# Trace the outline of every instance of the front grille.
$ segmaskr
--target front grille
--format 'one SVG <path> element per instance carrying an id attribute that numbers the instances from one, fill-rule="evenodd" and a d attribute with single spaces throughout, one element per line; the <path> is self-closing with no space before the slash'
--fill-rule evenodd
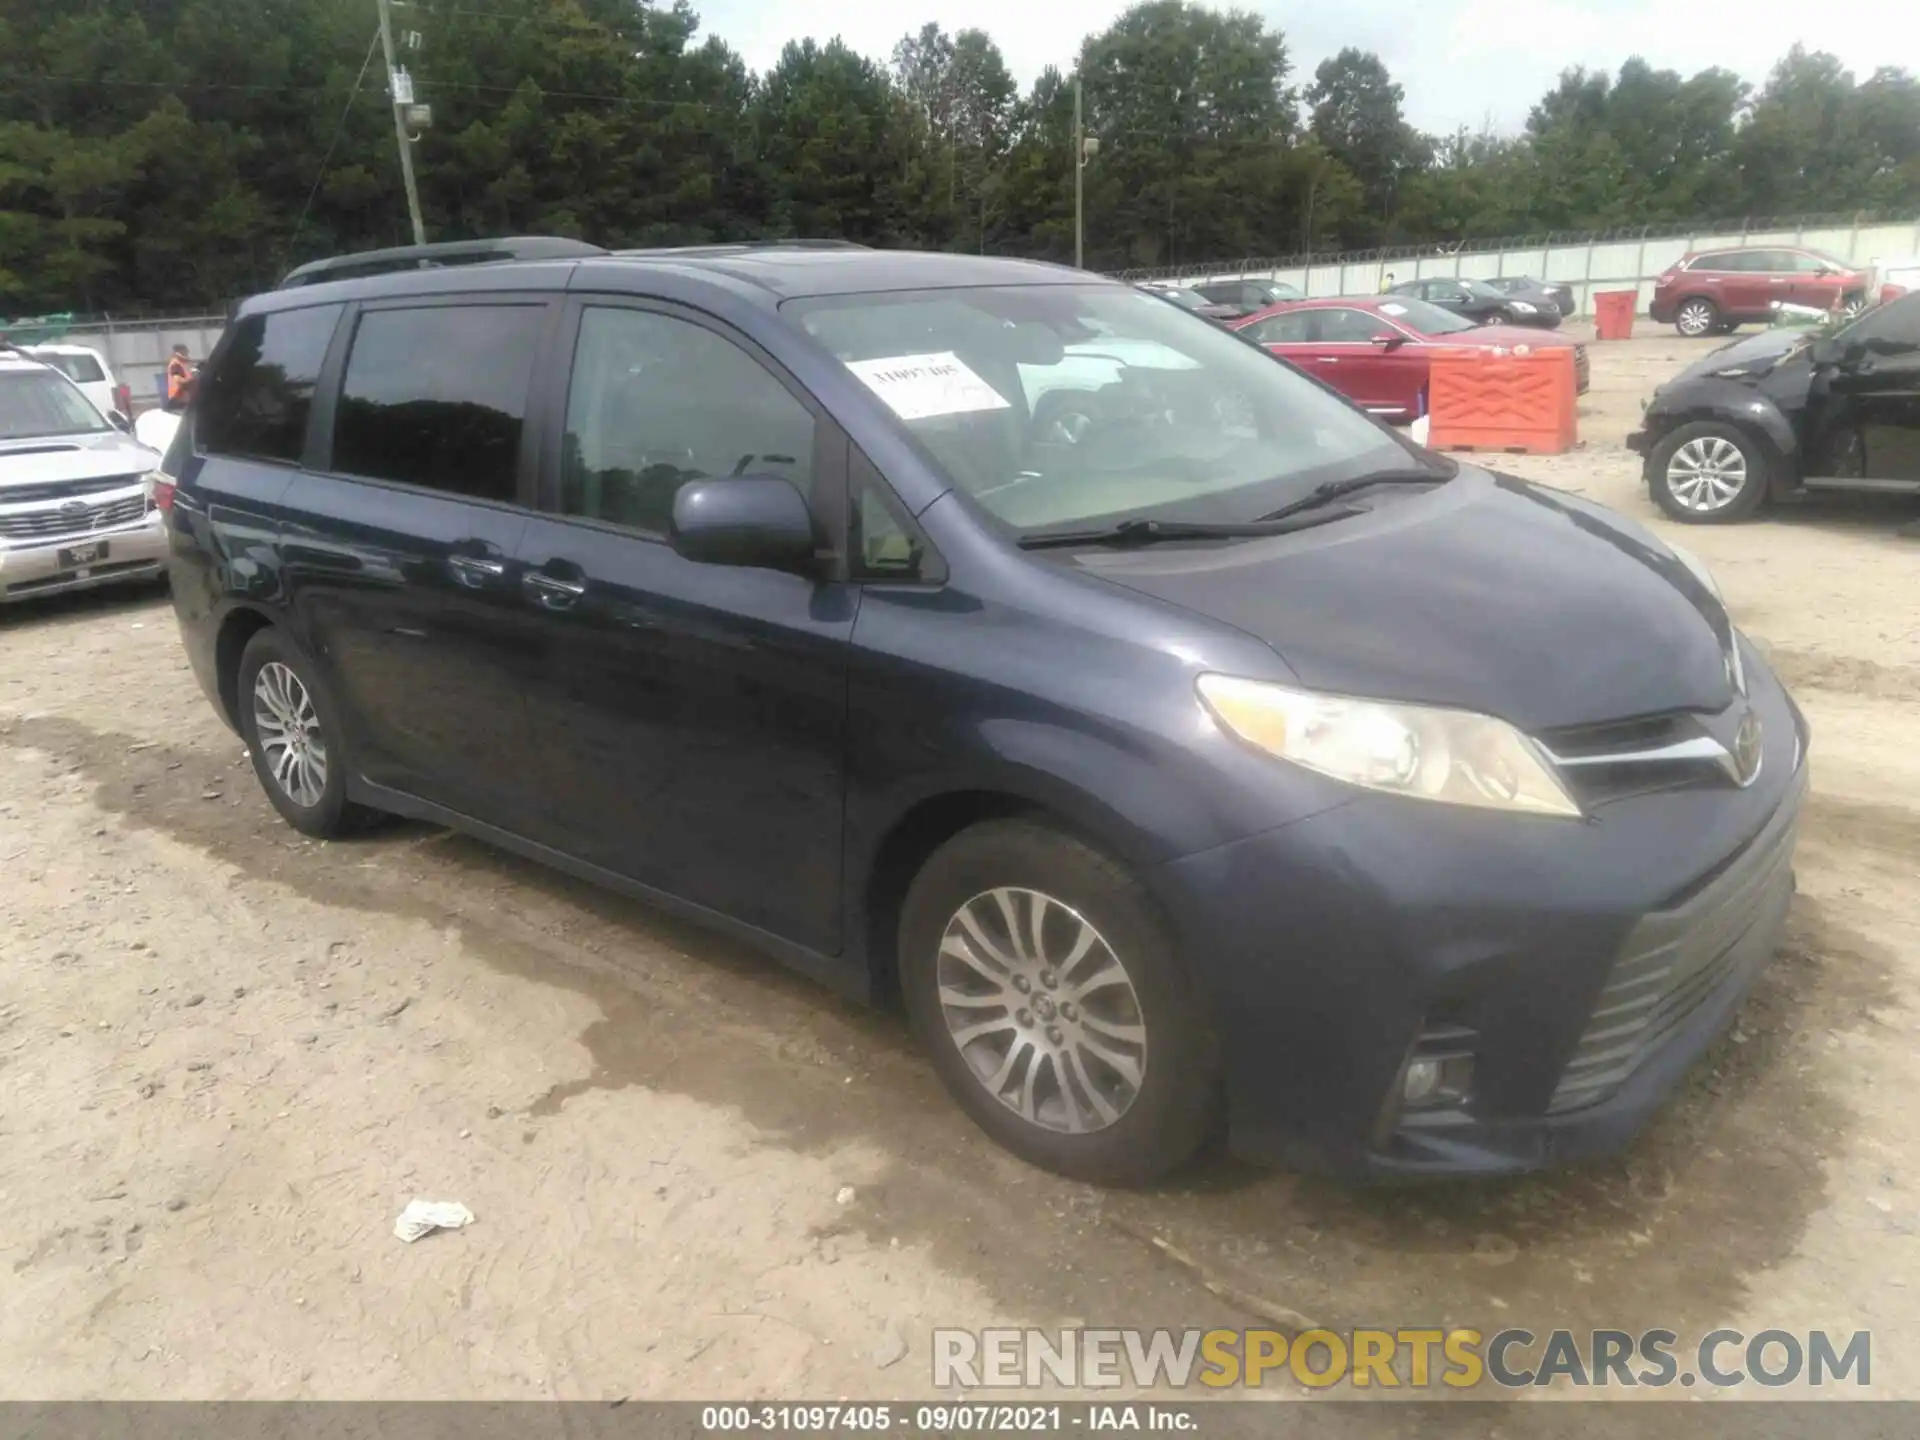
<path id="1" fill-rule="evenodd" d="M 0 538 L 15 540 L 48 540 L 68 536 L 81 536 L 140 522 L 147 513 L 149 501 L 143 493 L 87 507 L 80 511 L 69 511 L 64 504 L 53 508 L 0 514 Z"/>
<path id="2" fill-rule="evenodd" d="M 84 479 L 0 486 L 0 505 L 9 505 L 87 497 L 141 483 L 143 476 L 135 474 Z"/>
<path id="3" fill-rule="evenodd" d="M 1798 815 L 1797 799 L 1784 806 L 1769 827 L 1692 897 L 1674 908 L 1644 917 L 1627 939 L 1548 1107 L 1551 1114 L 1569 1111 L 1604 1100 L 1739 967 L 1742 942 L 1754 925 L 1766 921 L 1790 884 Z"/>

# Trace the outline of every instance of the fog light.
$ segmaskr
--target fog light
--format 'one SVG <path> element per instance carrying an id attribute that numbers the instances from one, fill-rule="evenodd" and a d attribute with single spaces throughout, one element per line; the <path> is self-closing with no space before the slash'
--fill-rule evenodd
<path id="1" fill-rule="evenodd" d="M 1403 1109 L 1430 1109 L 1454 1106 L 1463 1103 L 1471 1093 L 1474 1063 L 1471 1054 L 1454 1053 L 1411 1057 L 1403 1073 L 1401 1089 L 1401 1105 Z"/>
<path id="2" fill-rule="evenodd" d="M 1417 1060 L 1408 1065 L 1403 1080 L 1403 1102 L 1411 1104 L 1426 1100 L 1439 1090 L 1441 1079 L 1441 1062 L 1437 1060 Z"/>

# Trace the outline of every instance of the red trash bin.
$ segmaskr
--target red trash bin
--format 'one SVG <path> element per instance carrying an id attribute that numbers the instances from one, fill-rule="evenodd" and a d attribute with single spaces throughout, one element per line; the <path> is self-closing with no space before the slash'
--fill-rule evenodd
<path id="1" fill-rule="evenodd" d="M 1638 296 L 1637 290 L 1595 292 L 1593 296 L 1596 319 L 1597 340 L 1630 340 Z"/>

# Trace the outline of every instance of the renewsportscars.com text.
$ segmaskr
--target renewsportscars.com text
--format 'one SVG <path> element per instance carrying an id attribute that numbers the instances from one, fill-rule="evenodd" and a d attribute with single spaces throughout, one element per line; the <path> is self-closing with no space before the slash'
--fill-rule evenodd
<path id="1" fill-rule="evenodd" d="M 1471 1328 L 1310 1329 L 1293 1335 L 1276 1330 L 1006 1329 L 933 1331 L 933 1385 L 943 1389 L 1092 1388 L 1257 1388 L 1269 1384 L 1387 1389 L 1577 1387 L 1763 1387 L 1844 1385 L 1864 1389 L 1871 1384 L 1871 1332 L 1713 1331 L 1687 1344 L 1671 1329 L 1533 1332 L 1515 1327 L 1488 1334 Z"/>

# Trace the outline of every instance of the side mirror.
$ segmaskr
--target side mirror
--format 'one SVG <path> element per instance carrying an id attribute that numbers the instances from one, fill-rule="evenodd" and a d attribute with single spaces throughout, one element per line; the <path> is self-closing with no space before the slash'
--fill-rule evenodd
<path id="1" fill-rule="evenodd" d="M 669 537 L 674 552 L 699 563 L 797 571 L 810 569 L 815 553 L 814 524 L 806 501 L 791 481 L 777 476 L 749 475 L 692 482 L 681 487 L 674 496 Z"/>
<path id="2" fill-rule="evenodd" d="M 118 408 L 108 412 L 107 418 L 113 427 L 123 432 L 132 433 L 133 423 L 130 417 Z"/>
<path id="3" fill-rule="evenodd" d="M 1372 343 L 1387 352 L 1399 349 L 1406 344 L 1406 337 L 1396 333 L 1381 333 L 1372 337 Z"/>

